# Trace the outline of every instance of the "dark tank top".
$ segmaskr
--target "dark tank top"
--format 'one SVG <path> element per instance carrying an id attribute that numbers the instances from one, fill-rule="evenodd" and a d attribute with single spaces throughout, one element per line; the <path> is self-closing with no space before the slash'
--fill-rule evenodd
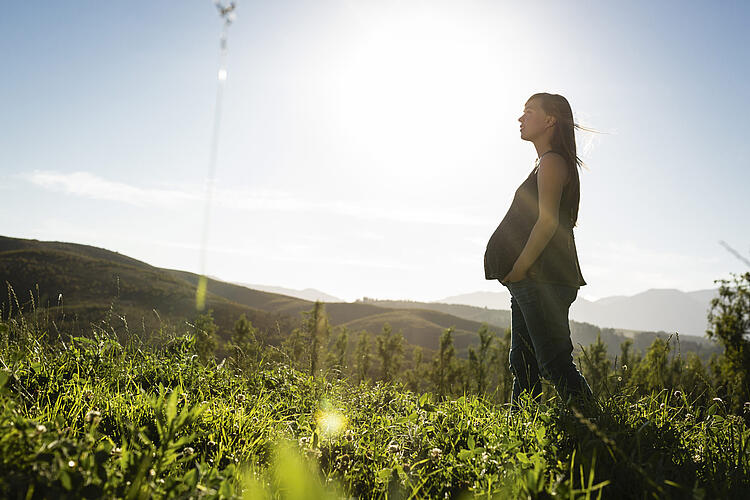
<path id="1" fill-rule="evenodd" d="M 489 280 L 501 280 L 510 272 L 521 253 L 538 218 L 539 213 L 537 175 L 538 166 L 517 189 L 509 210 L 492 235 L 487 245 L 484 257 L 485 277 Z M 527 277 L 534 281 L 561 284 L 577 287 L 587 285 L 581 273 L 573 232 L 573 214 L 579 202 L 580 194 L 578 175 L 572 175 L 563 189 L 560 202 L 558 227 L 540 255 L 527 271 Z"/>

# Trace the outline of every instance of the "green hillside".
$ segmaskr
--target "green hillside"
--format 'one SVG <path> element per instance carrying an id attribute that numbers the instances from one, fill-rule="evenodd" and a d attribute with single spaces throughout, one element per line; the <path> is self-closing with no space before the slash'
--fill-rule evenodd
<path id="1" fill-rule="evenodd" d="M 462 355 L 468 346 L 476 344 L 477 330 L 465 329 L 475 324 L 464 320 L 452 321 L 457 319 L 448 315 L 435 316 L 431 311 L 416 310 L 406 311 L 393 310 L 371 315 L 345 323 L 344 326 L 352 330 L 379 331 L 385 322 L 389 323 L 394 331 L 402 331 L 406 340 L 410 344 L 418 345 L 431 350 L 437 349 L 439 345 L 439 336 L 432 334 L 436 330 L 441 331 L 446 328 L 455 327 L 453 336 L 456 349 Z M 460 323 L 464 328 L 454 326 Z"/>
<path id="2" fill-rule="evenodd" d="M 33 304 L 43 306 L 61 322 L 75 322 L 82 325 L 102 320 L 114 306 L 117 315 L 125 317 L 131 328 L 147 331 L 166 321 L 174 325 L 190 321 L 196 316 L 195 291 L 200 276 L 189 272 L 158 268 L 111 251 L 84 245 L 0 237 L 0 276 L 11 286 L 16 298 L 4 286 L 0 296 L 4 316 L 17 307 L 16 300 L 26 310 Z M 434 350 L 442 330 L 451 327 L 456 329 L 456 346 L 461 354 L 470 345 L 475 344 L 481 323 L 441 312 L 424 309 L 405 310 L 360 303 L 327 303 L 326 309 L 332 326 L 344 326 L 356 330 L 365 330 L 374 335 L 381 331 L 384 322 L 388 321 L 396 332 L 401 331 L 409 343 Z M 312 302 L 283 295 L 260 291 L 208 278 L 207 308 L 212 309 L 221 336 L 226 339 L 236 320 L 243 313 L 259 328 L 270 332 L 272 341 L 290 332 L 299 321 L 302 312 L 312 309 Z"/>
<path id="3" fill-rule="evenodd" d="M 366 330 L 371 333 L 377 333 L 382 330 L 383 323 L 388 322 L 395 331 L 401 330 L 408 343 L 421 346 L 428 349 L 436 349 L 441 331 L 452 326 L 455 330 L 456 347 L 461 350 L 476 343 L 476 333 L 481 325 L 480 321 L 474 321 L 427 307 L 429 304 L 418 303 L 413 308 L 406 310 L 400 307 L 354 302 L 356 303 L 326 303 L 325 307 L 331 323 L 335 326 L 344 326 L 352 330 Z M 209 279 L 207 288 L 216 294 L 239 303 L 267 311 L 298 317 L 301 312 L 308 310 L 312 307 L 312 302 L 286 296 L 259 291 L 233 284 Z M 197 275 L 181 271 L 172 271 L 176 275 L 195 285 L 198 279 Z"/>
<path id="4" fill-rule="evenodd" d="M 0 237 L 0 275 L 6 284 L 0 291 L 0 300 L 4 318 L 19 307 L 29 311 L 35 306 L 55 318 L 58 326 L 75 323 L 85 327 L 90 323 L 101 321 L 112 310 L 116 315 L 125 317 L 131 331 L 150 330 L 165 322 L 177 325 L 193 319 L 196 315 L 194 286 L 170 272 L 116 253 L 83 245 L 53 242 L 42 242 Z M 287 318 L 226 299 L 209 289 L 206 307 L 213 309 L 217 324 L 226 332 L 230 331 L 234 321 L 243 313 L 258 327 L 272 329 L 277 321 L 288 323 Z"/>
<path id="5" fill-rule="evenodd" d="M 510 310 L 482 308 L 468 305 L 458 304 L 450 304 L 434 302 L 425 302 L 402 300 L 387 300 L 375 299 L 364 297 L 360 303 L 376 305 L 382 307 L 402 309 L 427 309 L 437 311 L 479 323 L 483 322 L 492 325 L 496 325 L 503 328 L 510 327 L 511 316 L 510 315 Z"/>
<path id="6" fill-rule="evenodd" d="M 0 236 L 0 277 L 11 286 L 15 298 L 6 285 L 0 291 L 0 302 L 4 317 L 17 307 L 16 302 L 27 310 L 33 305 L 45 307 L 60 327 L 73 323 L 82 328 L 111 314 L 124 317 L 130 331 L 150 331 L 166 323 L 183 329 L 196 317 L 195 290 L 200 276 L 190 272 L 159 268 L 118 253 L 90 246 L 61 242 L 45 242 Z M 344 326 L 355 331 L 365 330 L 374 335 L 382 330 L 384 322 L 388 322 L 395 332 L 401 331 L 408 343 L 430 350 L 437 348 L 440 334 L 446 328 L 454 328 L 455 345 L 460 355 L 465 356 L 467 347 L 478 343 L 477 332 L 484 321 L 499 334 L 510 327 L 510 311 L 486 309 L 464 305 L 366 299 L 352 303 L 326 303 L 326 309 L 332 326 Z M 227 339 L 238 317 L 244 313 L 254 325 L 267 333 L 269 341 L 276 344 L 299 323 L 302 312 L 312 309 L 312 302 L 279 294 L 255 290 L 242 286 L 208 278 L 207 308 L 213 310 L 220 337 Z M 644 351 L 657 336 L 666 337 L 664 332 L 635 332 L 626 336 L 613 329 L 571 321 L 572 340 L 575 346 L 592 344 L 599 335 L 610 353 L 619 353 L 620 343 L 631 337 L 634 350 Z M 704 361 L 720 348 L 703 339 L 681 337 L 682 352 L 696 352 Z"/>

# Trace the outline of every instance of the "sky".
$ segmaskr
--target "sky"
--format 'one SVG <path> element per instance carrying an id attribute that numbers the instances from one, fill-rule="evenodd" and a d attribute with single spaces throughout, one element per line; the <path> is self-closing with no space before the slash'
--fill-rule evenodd
<path id="1" fill-rule="evenodd" d="M 106 247 L 156 266 L 208 274 L 227 281 L 321 290 L 349 302 L 364 297 L 429 301 L 476 291 L 503 291 L 501 283 L 484 279 L 483 256 L 488 239 L 510 206 L 515 190 L 534 167 L 535 146 L 520 139 L 517 120 L 528 97 L 537 91 L 563 94 L 571 104 L 576 122 L 599 133 L 577 132 L 577 147 L 586 167 L 581 170 L 581 199 L 575 237 L 585 284 L 578 295 L 591 300 L 613 295 L 631 295 L 656 287 L 689 291 L 717 287 L 715 281 L 749 269 L 720 242 L 750 259 L 750 166 L 745 149 L 750 109 L 749 3 L 740 1 L 527 2 L 495 1 L 237 1 L 236 18 L 230 27 L 212 198 L 206 244 L 202 240 L 218 79 L 221 18 L 211 0 L 80 2 L 14 2 L 4 6 L 0 22 L 0 197 L 0 235 Z"/>

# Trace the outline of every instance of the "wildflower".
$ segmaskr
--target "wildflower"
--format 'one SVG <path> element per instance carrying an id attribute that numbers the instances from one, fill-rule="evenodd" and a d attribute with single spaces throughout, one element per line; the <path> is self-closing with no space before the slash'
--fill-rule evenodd
<path id="1" fill-rule="evenodd" d="M 623 371 L 627 371 L 628 370 L 628 366 L 626 365 L 622 365 L 622 367 Z"/>
<path id="2" fill-rule="evenodd" d="M 39 433 L 43 433 L 47 431 L 47 427 L 42 424 L 38 424 L 36 427 L 36 431 Z"/>
<path id="3" fill-rule="evenodd" d="M 622 382 L 622 377 L 620 376 L 618 376 L 617 379 L 618 382 Z"/>
<path id="4" fill-rule="evenodd" d="M 244 403 L 246 399 L 246 397 L 244 394 L 240 393 L 238 395 L 237 393 L 236 399 L 238 403 Z"/>
<path id="5" fill-rule="evenodd" d="M 99 420 L 101 416 L 100 412 L 95 410 L 91 410 L 86 414 L 85 419 L 86 422 L 90 422 Z"/>
<path id="6" fill-rule="evenodd" d="M 156 474 L 155 470 L 152 467 L 149 471 L 149 475 L 150 477 L 154 477 Z"/>
<path id="7" fill-rule="evenodd" d="M 186 447 L 183 451 L 184 455 L 189 456 L 195 453 L 195 452 L 194 448 L 190 447 Z"/>
<path id="8" fill-rule="evenodd" d="M 74 462 L 76 461 L 70 460 L 69 459 L 68 466 L 72 468 L 75 467 L 76 463 Z"/>
<path id="9" fill-rule="evenodd" d="M 663 410 L 665 407 L 666 406 L 665 403 L 661 403 L 660 405 L 660 409 Z"/>
<path id="10" fill-rule="evenodd" d="M 393 442 L 388 445 L 388 452 L 394 454 L 398 452 L 399 450 L 399 446 L 397 443 L 393 443 Z"/>
<path id="11" fill-rule="evenodd" d="M 301 437 L 299 440 L 299 446 L 302 447 L 309 445 L 310 441 L 310 437 Z"/>
<path id="12" fill-rule="evenodd" d="M 681 398 L 682 394 L 681 391 L 677 390 L 674 393 L 674 397 L 677 398 Z"/>
<path id="13" fill-rule="evenodd" d="M 436 447 L 437 448 L 433 448 L 430 452 L 430 458 L 433 460 L 439 460 L 442 456 L 442 451 L 441 449 Z"/>
<path id="14" fill-rule="evenodd" d="M 121 453 L 122 451 L 123 450 L 119 447 L 116 447 L 112 449 L 110 453 L 113 455 L 117 455 Z"/>

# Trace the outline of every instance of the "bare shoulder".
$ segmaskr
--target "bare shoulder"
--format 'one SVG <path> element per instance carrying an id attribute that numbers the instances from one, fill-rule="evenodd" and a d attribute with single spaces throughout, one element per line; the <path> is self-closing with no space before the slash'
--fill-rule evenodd
<path id="1" fill-rule="evenodd" d="M 555 152 L 547 153 L 541 158 L 538 170 L 538 175 L 547 179 L 556 181 L 562 184 L 566 184 L 569 174 L 568 166 L 563 156 Z"/>

